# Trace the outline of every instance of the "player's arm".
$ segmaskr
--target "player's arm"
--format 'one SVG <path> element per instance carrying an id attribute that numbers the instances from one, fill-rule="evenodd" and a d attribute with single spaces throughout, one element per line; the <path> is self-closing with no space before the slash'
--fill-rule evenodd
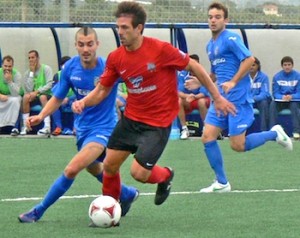
<path id="1" fill-rule="evenodd" d="M 26 124 L 26 126 L 30 131 L 32 126 L 40 124 L 44 119 L 46 117 L 50 115 L 56 111 L 60 106 L 62 102 L 63 101 L 59 99 L 54 96 L 51 97 L 51 98 L 46 104 L 43 108 L 41 112 L 37 115 L 32 116 L 27 119 Z"/>
<path id="2" fill-rule="evenodd" d="M 251 56 L 243 60 L 240 64 L 239 70 L 238 71 L 231 80 L 222 84 L 222 87 L 225 93 L 229 93 L 227 92 L 234 87 L 249 71 L 255 60 L 253 56 Z"/>
<path id="3" fill-rule="evenodd" d="M 207 89 L 210 93 L 213 99 L 215 100 L 219 97 L 221 97 L 221 96 L 217 88 L 213 82 L 209 75 L 206 71 L 202 65 L 197 62 L 193 60 L 190 60 L 188 66 L 187 64 L 186 70 L 192 71 L 196 77 L 199 81 L 200 82 L 199 87 L 202 85 L 207 88 Z"/>
<path id="4" fill-rule="evenodd" d="M 94 89 L 86 96 L 80 100 L 76 101 L 72 104 L 72 108 L 73 112 L 78 114 L 82 113 L 83 109 L 86 107 L 88 107 L 96 105 L 102 102 L 107 96 L 111 91 L 112 87 L 106 87 L 98 83 Z"/>
<path id="5" fill-rule="evenodd" d="M 202 65 L 197 62 L 193 60 L 190 60 L 186 68 L 187 70 L 192 71 L 197 78 L 200 82 L 209 92 L 213 99 L 215 108 L 219 116 L 220 112 L 224 113 L 226 115 L 229 113 L 235 115 L 236 110 L 234 105 L 225 99 L 219 92 L 216 86 Z"/>

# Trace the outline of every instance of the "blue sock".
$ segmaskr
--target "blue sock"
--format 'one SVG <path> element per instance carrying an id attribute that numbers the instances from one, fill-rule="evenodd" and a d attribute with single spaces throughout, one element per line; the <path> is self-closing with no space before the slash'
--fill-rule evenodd
<path id="1" fill-rule="evenodd" d="M 70 188 L 74 180 L 75 179 L 70 179 L 68 178 L 63 174 L 54 182 L 48 191 L 42 202 L 38 204 L 35 208 L 40 216 L 55 202 Z"/>
<path id="2" fill-rule="evenodd" d="M 223 165 L 223 158 L 218 144 L 216 141 L 212 141 L 204 144 L 205 150 L 206 155 L 211 167 L 214 171 L 216 176 L 217 181 L 222 184 L 226 184 L 228 182 L 226 177 L 225 172 Z"/>
<path id="3" fill-rule="evenodd" d="M 245 147 L 245 151 L 248 151 L 260 146 L 264 144 L 265 144 L 265 142 L 273 140 L 276 140 L 277 134 L 275 131 L 262 131 L 264 132 L 257 133 L 253 133 L 246 136 Z"/>
<path id="4" fill-rule="evenodd" d="M 100 183 L 102 183 L 103 179 L 103 174 L 101 171 L 101 173 L 95 176 Z"/>
<path id="5" fill-rule="evenodd" d="M 121 186 L 120 202 L 122 203 L 123 201 L 127 201 L 133 199 L 136 193 L 136 189 L 132 187 L 127 186 L 122 183 Z"/>
<path id="6" fill-rule="evenodd" d="M 134 197 L 136 193 L 136 189 L 135 189 L 132 187 L 127 186 L 123 184 L 121 184 L 121 191 L 120 198 L 120 202 L 125 201 L 127 201 Z M 101 173 L 95 176 L 96 177 L 98 181 L 102 183 L 103 179 L 103 173 Z"/>

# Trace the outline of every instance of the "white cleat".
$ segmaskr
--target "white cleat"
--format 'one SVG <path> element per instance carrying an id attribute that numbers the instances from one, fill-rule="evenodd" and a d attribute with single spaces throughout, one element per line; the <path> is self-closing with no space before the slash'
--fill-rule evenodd
<path id="1" fill-rule="evenodd" d="M 37 135 L 41 135 L 50 136 L 50 129 L 51 128 L 45 127 L 43 128 L 39 130 L 38 129 Z"/>
<path id="2" fill-rule="evenodd" d="M 189 132 L 188 128 L 184 128 L 181 132 L 180 139 L 183 140 L 187 139 L 189 136 Z"/>
<path id="3" fill-rule="evenodd" d="M 28 131 L 29 130 L 25 127 L 22 127 L 20 134 L 21 135 L 26 135 Z"/>
<path id="4" fill-rule="evenodd" d="M 225 184 L 221 184 L 217 181 L 215 181 L 208 187 L 204 188 L 200 190 L 200 193 L 226 193 L 231 191 L 231 186 L 229 182 L 228 182 Z"/>
<path id="5" fill-rule="evenodd" d="M 291 151 L 293 150 L 293 146 L 292 141 L 289 136 L 288 136 L 280 125 L 276 125 L 271 128 L 271 131 L 275 131 L 277 134 L 276 140 L 278 144 L 282 145 L 285 148 L 290 151 Z"/>

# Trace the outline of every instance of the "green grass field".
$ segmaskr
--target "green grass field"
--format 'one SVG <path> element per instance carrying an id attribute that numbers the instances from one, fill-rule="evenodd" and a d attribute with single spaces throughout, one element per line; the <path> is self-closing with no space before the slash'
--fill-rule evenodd
<path id="1" fill-rule="evenodd" d="M 165 237 L 184 238 L 261 237 L 274 238 L 299 237 L 300 233 L 299 216 L 300 218 L 299 200 L 300 190 L 299 186 L 300 152 L 300 142 L 294 142 L 294 152 L 288 152 L 274 142 L 269 142 L 264 146 L 250 152 L 242 153 L 233 152 L 229 147 L 228 140 L 220 141 L 220 145 L 224 153 L 225 164 L 229 180 L 234 191 L 226 194 L 200 194 L 199 189 L 208 185 L 213 181 L 214 176 L 204 155 L 202 143 L 198 140 L 176 141 L 170 141 L 159 163 L 161 165 L 174 167 L 175 171 L 174 181 L 171 195 L 162 206 L 154 206 L 154 195 L 157 185 L 147 185 L 135 182 L 129 175 L 130 157 L 122 168 L 122 178 L 125 183 L 136 186 L 140 190 L 141 194 L 126 217 L 122 218 L 120 227 L 105 229 L 88 227 L 89 220 L 87 212 L 90 202 L 102 191 L 99 183 L 85 171 L 80 174 L 71 188 L 64 197 L 51 207 L 39 222 L 32 224 L 20 224 L 16 217 L 21 213 L 28 210 L 40 200 L 53 182 L 62 172 L 65 166 L 76 151 L 75 140 L 55 138 L 45 139 L 21 138 L 0 138 L 1 151 L 0 194 L 0 233 L 2 238 L 19 237 L 29 237 L 34 238 L 49 237 L 62 238 L 66 237 L 145 238 L 161 238 Z"/>

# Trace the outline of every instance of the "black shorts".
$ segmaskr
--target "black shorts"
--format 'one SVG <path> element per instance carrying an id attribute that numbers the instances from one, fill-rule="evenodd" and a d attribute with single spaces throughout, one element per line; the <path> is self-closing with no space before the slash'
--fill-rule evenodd
<path id="1" fill-rule="evenodd" d="M 156 127 L 152 126 L 139 122 L 131 120 L 123 116 L 119 121 L 116 126 L 112 134 L 108 143 L 107 148 L 125 151 L 129 151 L 134 154 L 135 154 L 135 158 L 140 165 L 145 168 L 151 170 L 152 168 L 157 162 L 164 150 L 168 141 L 171 129 L 171 125 L 168 127 Z"/>

